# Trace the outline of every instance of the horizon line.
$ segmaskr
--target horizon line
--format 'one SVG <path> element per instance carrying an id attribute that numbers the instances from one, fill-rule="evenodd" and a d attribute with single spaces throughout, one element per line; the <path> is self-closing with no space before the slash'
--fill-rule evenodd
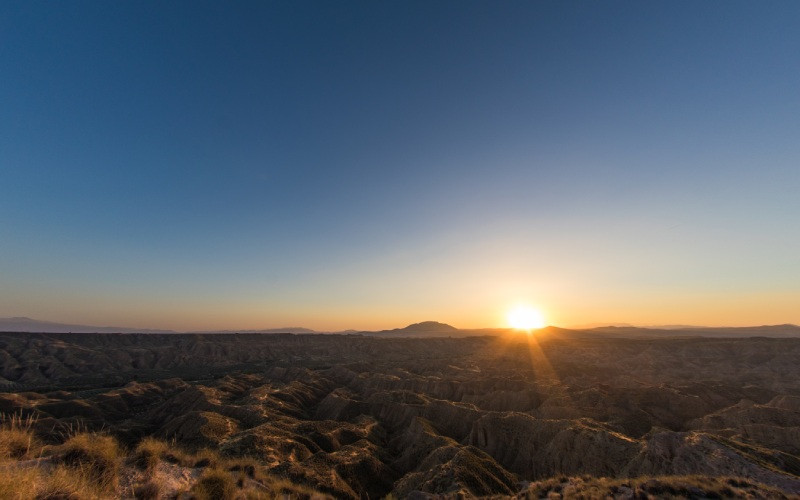
<path id="1" fill-rule="evenodd" d="M 319 333 L 324 334 L 374 332 L 400 330 L 427 323 L 434 323 L 461 331 L 500 330 L 516 330 L 509 326 L 457 327 L 448 323 L 431 320 L 411 323 L 401 327 L 374 329 L 345 328 L 341 329 L 317 329 L 300 326 L 290 326 L 255 328 L 242 328 L 194 329 L 145 328 L 111 325 L 95 325 L 64 323 L 56 321 L 35 319 L 27 316 L 0 317 L 0 321 L 26 321 L 67 328 L 72 327 L 108 330 L 104 332 L 82 331 L 78 330 L 70 333 L 117 333 L 109 330 L 119 329 L 121 333 L 170 333 L 187 334 L 240 333 Z M 790 327 L 800 328 L 799 324 L 791 323 L 732 325 L 703 325 L 659 324 L 640 325 L 618 322 L 597 322 L 578 325 L 563 326 L 551 324 L 533 330 L 541 330 L 549 328 L 555 328 L 571 330 L 588 330 L 606 328 L 628 328 L 662 330 L 726 329 Z M 20 330 L 2 330 L 3 333 L 52 333 L 47 331 Z"/>

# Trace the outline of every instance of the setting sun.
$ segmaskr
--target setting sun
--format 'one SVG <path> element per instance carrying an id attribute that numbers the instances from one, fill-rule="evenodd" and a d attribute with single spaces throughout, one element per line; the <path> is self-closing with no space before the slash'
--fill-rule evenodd
<path id="1" fill-rule="evenodd" d="M 510 310 L 507 315 L 508 324 L 513 328 L 523 330 L 539 329 L 545 326 L 543 315 L 539 310 L 523 305 L 519 305 Z"/>

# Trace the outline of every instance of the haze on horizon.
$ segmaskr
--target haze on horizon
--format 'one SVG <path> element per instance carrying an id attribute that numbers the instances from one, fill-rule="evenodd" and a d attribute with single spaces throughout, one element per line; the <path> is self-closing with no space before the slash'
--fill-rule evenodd
<path id="1" fill-rule="evenodd" d="M 495 2 L 99 3 L 6 2 L 0 5 L 0 86 L 4 116 L 0 128 L 0 317 L 24 316 L 57 322 L 182 330 L 255 329 L 294 325 L 320 330 L 393 328 L 430 318 L 464 328 L 504 326 L 508 309 L 521 302 L 541 309 L 547 324 L 625 323 L 730 326 L 800 323 L 800 140 L 799 4 L 795 2 Z"/>

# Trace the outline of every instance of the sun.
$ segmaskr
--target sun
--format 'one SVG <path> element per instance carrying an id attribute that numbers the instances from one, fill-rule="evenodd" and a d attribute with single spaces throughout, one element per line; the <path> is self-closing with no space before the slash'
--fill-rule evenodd
<path id="1" fill-rule="evenodd" d="M 514 329 L 525 330 L 539 329 L 545 326 L 544 318 L 541 312 L 537 309 L 524 305 L 518 305 L 510 310 L 507 315 L 508 324 Z"/>

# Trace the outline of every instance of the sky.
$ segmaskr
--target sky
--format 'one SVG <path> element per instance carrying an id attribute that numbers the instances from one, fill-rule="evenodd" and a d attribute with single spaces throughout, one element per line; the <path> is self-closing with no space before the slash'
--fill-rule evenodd
<path id="1" fill-rule="evenodd" d="M 549 324 L 565 326 L 611 323 L 729 326 L 800 322 L 800 2 L 716 1 L 522 1 L 60 2 L 0 2 L 0 315 L 75 323 L 184 330 L 239 329 L 300 326 L 322 330 L 392 328 L 427 319 L 465 328 L 505 326 L 505 311 L 520 302 L 539 308 Z"/>

